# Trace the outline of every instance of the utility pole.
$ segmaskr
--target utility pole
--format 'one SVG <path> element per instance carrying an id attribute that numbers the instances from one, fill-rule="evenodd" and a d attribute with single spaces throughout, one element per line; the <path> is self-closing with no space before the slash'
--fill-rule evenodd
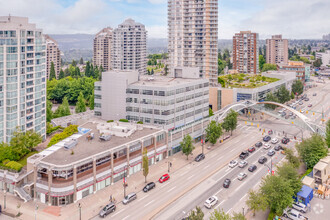
<path id="1" fill-rule="evenodd" d="M 127 165 L 125 165 L 124 170 L 124 179 L 123 183 L 124 189 L 124 197 L 126 197 L 126 184 L 127 186 L 126 181 L 126 169 Z"/>
<path id="2" fill-rule="evenodd" d="M 79 220 L 81 220 L 81 203 L 78 204 L 79 212 Z"/>

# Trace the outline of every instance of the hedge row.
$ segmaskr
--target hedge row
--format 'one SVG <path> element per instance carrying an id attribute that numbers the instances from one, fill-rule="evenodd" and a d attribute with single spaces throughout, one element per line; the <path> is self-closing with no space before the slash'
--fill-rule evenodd
<path id="1" fill-rule="evenodd" d="M 9 170 L 13 170 L 15 171 L 20 172 L 23 167 L 21 164 L 15 161 L 11 161 L 7 162 L 7 160 L 5 164 L 4 162 L 2 166 L 1 164 L 1 167 L 6 169 L 7 167 Z"/>
<path id="2" fill-rule="evenodd" d="M 76 125 L 71 125 L 67 127 L 63 130 L 64 131 L 58 134 L 55 134 L 51 139 L 48 145 L 48 147 L 49 147 L 72 135 L 73 134 L 78 132 L 78 126 Z"/>
<path id="3" fill-rule="evenodd" d="M 123 122 L 130 122 L 126 119 L 121 119 L 118 121 Z"/>

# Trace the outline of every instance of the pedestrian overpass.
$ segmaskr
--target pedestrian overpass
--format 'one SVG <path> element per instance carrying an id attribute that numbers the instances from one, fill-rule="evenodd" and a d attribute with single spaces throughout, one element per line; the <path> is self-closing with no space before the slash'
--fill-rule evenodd
<path id="1" fill-rule="evenodd" d="M 222 121 L 226 117 L 230 110 L 234 110 L 234 111 L 238 112 L 244 109 L 248 109 L 257 111 L 290 123 L 305 130 L 308 130 L 314 133 L 317 133 L 325 137 L 325 126 L 320 126 L 313 122 L 307 117 L 303 114 L 296 110 L 290 107 L 280 103 L 268 101 L 262 102 L 258 102 L 250 100 L 245 100 L 239 102 L 228 105 L 222 109 L 218 111 L 214 112 L 213 119 L 211 120 Z M 288 111 L 293 113 L 296 117 L 295 119 L 290 118 L 286 119 L 279 114 L 277 110 L 273 110 L 265 107 L 265 104 L 271 104 L 285 109 Z"/>

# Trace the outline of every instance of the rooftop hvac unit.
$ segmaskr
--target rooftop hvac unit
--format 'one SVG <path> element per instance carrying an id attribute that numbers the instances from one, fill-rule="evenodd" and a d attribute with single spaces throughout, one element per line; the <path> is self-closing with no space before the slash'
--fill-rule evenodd
<path id="1" fill-rule="evenodd" d="M 71 141 L 65 143 L 64 145 L 64 149 L 68 150 L 71 149 L 76 146 L 78 142 L 77 141 L 76 139 L 72 139 Z"/>

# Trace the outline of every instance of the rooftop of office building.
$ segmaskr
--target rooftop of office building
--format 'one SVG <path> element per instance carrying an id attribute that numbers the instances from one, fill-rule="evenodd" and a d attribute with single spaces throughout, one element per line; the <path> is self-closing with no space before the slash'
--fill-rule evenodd
<path id="1" fill-rule="evenodd" d="M 197 82 L 204 79 L 201 78 L 176 78 L 164 76 L 141 76 L 139 81 L 136 82 L 131 85 L 146 86 L 151 86 L 162 87 L 175 86 L 184 85 L 184 84 Z M 205 79 L 204 78 L 205 82 L 206 82 L 209 80 Z"/>

